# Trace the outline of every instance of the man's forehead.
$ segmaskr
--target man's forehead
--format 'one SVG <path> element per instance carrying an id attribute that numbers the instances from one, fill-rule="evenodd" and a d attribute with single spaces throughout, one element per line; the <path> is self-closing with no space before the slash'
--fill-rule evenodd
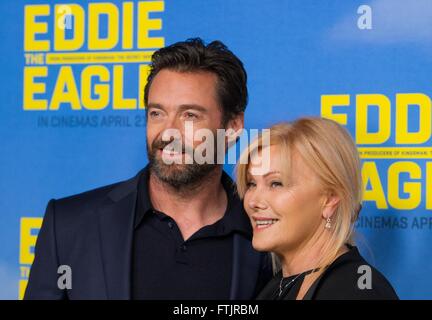
<path id="1" fill-rule="evenodd" d="M 161 80 L 166 81 L 169 79 L 173 81 L 183 81 L 187 80 L 192 81 L 201 81 L 206 80 L 215 83 L 217 80 L 217 75 L 211 72 L 207 71 L 196 70 L 192 71 L 182 71 L 170 69 L 163 69 L 157 73 L 153 80 L 152 84 L 156 82 Z"/>
<path id="2" fill-rule="evenodd" d="M 214 78 L 200 74 L 189 74 L 163 70 L 155 77 L 150 87 L 148 101 L 148 106 L 153 105 L 166 106 L 195 106 L 207 108 L 218 103 L 215 85 Z"/>

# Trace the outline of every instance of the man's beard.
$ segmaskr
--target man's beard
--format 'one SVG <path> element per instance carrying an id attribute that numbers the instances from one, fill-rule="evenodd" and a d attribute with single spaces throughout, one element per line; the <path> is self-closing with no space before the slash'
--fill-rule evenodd
<path id="1" fill-rule="evenodd" d="M 158 155 L 160 150 L 164 148 L 173 141 L 164 141 L 159 137 L 152 142 L 151 147 L 147 142 L 147 152 L 150 170 L 158 179 L 174 188 L 174 189 L 178 190 L 195 188 L 200 185 L 200 182 L 217 168 L 218 164 L 214 161 L 211 163 L 197 164 L 194 158 L 194 149 L 189 149 L 183 145 L 181 147 L 182 153 L 182 163 L 180 164 L 175 163 L 169 164 L 165 163 L 161 156 Z M 193 158 L 192 163 L 185 163 L 185 152 Z M 217 150 L 213 150 L 215 155 Z"/>

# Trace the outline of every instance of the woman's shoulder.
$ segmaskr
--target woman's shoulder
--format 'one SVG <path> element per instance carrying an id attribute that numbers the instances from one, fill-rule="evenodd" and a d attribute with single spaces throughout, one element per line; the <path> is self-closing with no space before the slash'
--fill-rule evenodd
<path id="1" fill-rule="evenodd" d="M 385 276 L 367 262 L 360 254 L 357 247 L 350 247 L 349 251 L 339 257 L 331 264 L 317 281 L 311 288 L 311 292 L 308 293 L 310 298 L 315 299 L 328 299 L 341 300 L 345 299 L 352 300 L 397 299 L 399 298 L 392 286 Z"/>

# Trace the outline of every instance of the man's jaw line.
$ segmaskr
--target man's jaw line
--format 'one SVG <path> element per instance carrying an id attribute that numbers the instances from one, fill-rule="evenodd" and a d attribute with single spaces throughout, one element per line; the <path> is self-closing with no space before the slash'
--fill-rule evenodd
<path id="1" fill-rule="evenodd" d="M 190 198 L 194 196 L 198 192 L 207 184 L 206 182 L 209 178 L 215 174 L 220 178 L 222 173 L 222 165 L 215 165 L 215 168 L 209 172 L 204 176 L 198 180 L 193 183 L 185 184 L 178 186 L 171 184 L 167 181 L 157 175 L 154 170 L 150 169 L 150 181 L 156 185 L 157 189 L 164 190 L 175 195 L 181 199 Z M 189 164 L 183 164 L 179 165 L 174 163 L 173 166 L 186 166 Z"/>

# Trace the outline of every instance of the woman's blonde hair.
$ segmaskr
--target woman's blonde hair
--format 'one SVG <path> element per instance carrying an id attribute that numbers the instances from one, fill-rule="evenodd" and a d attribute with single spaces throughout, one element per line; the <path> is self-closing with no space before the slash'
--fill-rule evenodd
<path id="1" fill-rule="evenodd" d="M 362 181 L 360 169 L 360 161 L 355 144 L 347 130 L 334 121 L 316 117 L 299 118 L 294 122 L 276 124 L 267 131 L 258 136 L 241 155 L 236 169 L 237 187 L 240 197 L 244 197 L 247 187 L 247 174 L 252 156 L 266 147 L 265 142 L 269 141 L 270 145 L 278 147 L 282 163 L 286 164 L 282 170 L 283 180 L 287 181 L 293 173 L 291 166 L 292 156 L 294 152 L 307 164 L 318 178 L 325 193 L 336 195 L 340 200 L 331 219 L 332 227 L 327 231 L 331 233 L 330 240 L 323 249 L 323 256 L 319 264 L 320 273 L 335 260 L 340 249 L 347 243 L 354 244 L 354 225 L 361 207 L 362 193 Z"/>

